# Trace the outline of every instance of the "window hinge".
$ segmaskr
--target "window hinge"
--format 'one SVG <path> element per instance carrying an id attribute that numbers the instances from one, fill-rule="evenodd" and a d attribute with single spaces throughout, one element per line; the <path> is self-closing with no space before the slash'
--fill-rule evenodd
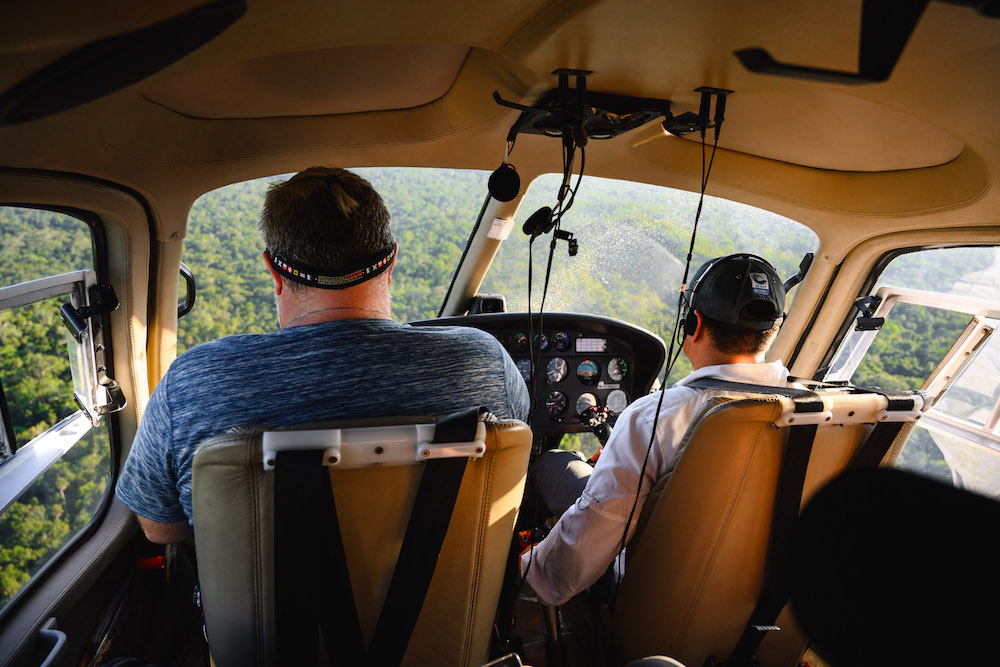
<path id="1" fill-rule="evenodd" d="M 884 325 L 885 317 L 874 317 L 874 314 L 882 300 L 880 297 L 873 295 L 860 297 L 855 300 L 854 305 L 860 312 L 855 329 L 857 331 L 877 331 Z"/>
<path id="2" fill-rule="evenodd" d="M 77 342 L 81 342 L 81 336 L 87 328 L 87 320 L 101 314 L 112 312 L 119 307 L 119 301 L 112 285 L 108 284 L 97 284 L 90 288 L 91 305 L 75 308 L 70 304 L 64 304 L 60 309 L 61 318 Z"/>

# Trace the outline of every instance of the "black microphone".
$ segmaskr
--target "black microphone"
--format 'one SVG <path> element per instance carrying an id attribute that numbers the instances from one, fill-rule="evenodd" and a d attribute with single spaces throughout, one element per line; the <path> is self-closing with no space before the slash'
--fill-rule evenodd
<path id="1" fill-rule="evenodd" d="M 522 226 L 522 230 L 525 234 L 533 237 L 539 235 L 549 232 L 555 224 L 552 218 L 552 208 L 548 206 L 543 206 L 530 216 Z"/>
<path id="2" fill-rule="evenodd" d="M 488 181 L 488 189 L 491 197 L 502 202 L 507 202 L 512 200 L 518 195 L 520 188 L 520 178 L 512 164 L 504 162 L 491 175 Z"/>

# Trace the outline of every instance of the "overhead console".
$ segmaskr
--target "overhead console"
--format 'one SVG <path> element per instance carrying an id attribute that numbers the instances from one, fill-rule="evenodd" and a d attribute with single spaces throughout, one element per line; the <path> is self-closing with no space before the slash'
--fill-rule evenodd
<path id="1" fill-rule="evenodd" d="M 613 424 L 619 414 L 635 399 L 649 393 L 664 362 L 666 350 L 663 340 L 649 331 L 619 320 L 591 315 L 564 313 L 544 313 L 539 331 L 539 315 L 534 315 L 530 323 L 528 313 L 496 313 L 442 318 L 409 322 L 415 326 L 469 326 L 489 332 L 499 340 L 518 366 L 532 396 L 530 424 L 536 436 L 588 431 L 589 427 L 580 422 L 580 413 L 590 406 L 607 407 L 610 413 L 609 422 Z M 534 374 L 532 379 L 532 338 L 536 352 Z"/>

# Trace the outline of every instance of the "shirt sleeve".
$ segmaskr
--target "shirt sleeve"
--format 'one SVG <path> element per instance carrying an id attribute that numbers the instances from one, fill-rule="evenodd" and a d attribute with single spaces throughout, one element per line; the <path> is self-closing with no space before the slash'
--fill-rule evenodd
<path id="1" fill-rule="evenodd" d="M 690 420 L 690 409 L 686 401 L 692 390 L 671 390 L 661 409 L 661 415 L 651 447 L 650 442 L 655 420 L 656 403 L 652 401 L 628 408 L 621 414 L 581 496 L 563 515 L 545 539 L 521 557 L 521 568 L 535 593 L 548 604 L 561 605 L 597 581 L 619 553 L 626 524 L 631 516 L 625 544 L 632 538 L 645 499 L 655 483 L 673 460 L 677 446 Z"/>
<path id="2" fill-rule="evenodd" d="M 179 498 L 178 479 L 172 461 L 170 445 L 173 441 L 172 424 L 169 406 L 169 372 L 153 391 L 134 439 L 116 488 L 116 493 L 125 505 L 139 516 L 162 523 L 173 523 L 191 519 L 185 515 Z"/>

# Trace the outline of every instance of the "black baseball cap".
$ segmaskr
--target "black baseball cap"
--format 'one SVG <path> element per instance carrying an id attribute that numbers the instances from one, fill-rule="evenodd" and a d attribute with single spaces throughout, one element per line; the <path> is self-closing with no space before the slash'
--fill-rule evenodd
<path id="1" fill-rule="evenodd" d="M 740 326 L 745 328 L 764 331 L 773 327 L 776 320 L 784 316 L 785 289 L 774 268 L 764 259 L 752 254 L 735 254 L 711 260 L 702 265 L 689 283 L 688 294 L 689 307 L 716 321 Z"/>

